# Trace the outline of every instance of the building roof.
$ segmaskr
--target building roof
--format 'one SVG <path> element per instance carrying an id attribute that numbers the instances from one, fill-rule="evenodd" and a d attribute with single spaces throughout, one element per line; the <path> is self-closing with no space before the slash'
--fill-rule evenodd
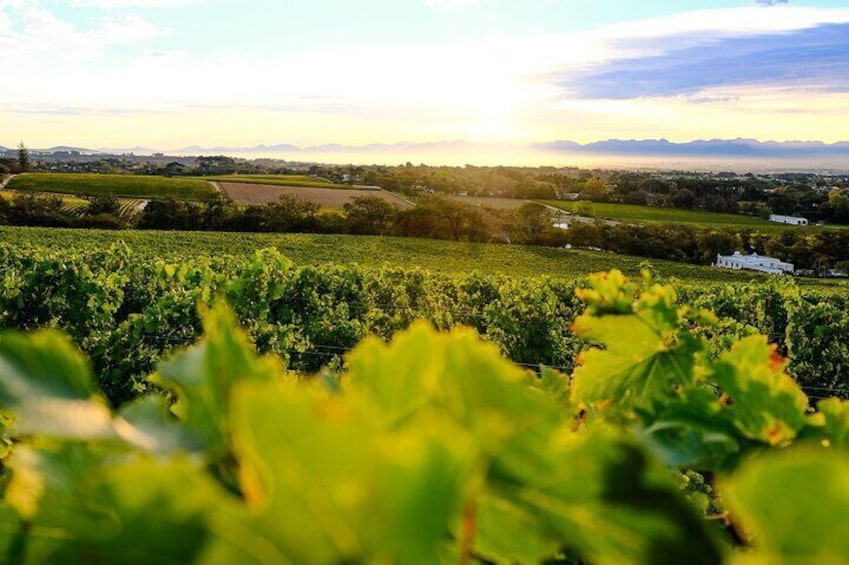
<path id="1" fill-rule="evenodd" d="M 771 213 L 770 218 L 784 219 L 795 220 L 802 220 L 807 221 L 807 219 L 806 218 L 793 216 L 776 214 L 772 214 Z"/>
<path id="2" fill-rule="evenodd" d="M 756 253 L 752 253 L 751 255 L 742 255 L 739 251 L 730 256 L 719 255 L 719 259 L 732 259 L 740 263 L 747 264 L 776 263 L 784 263 L 781 259 L 765 256 L 760 256 Z"/>

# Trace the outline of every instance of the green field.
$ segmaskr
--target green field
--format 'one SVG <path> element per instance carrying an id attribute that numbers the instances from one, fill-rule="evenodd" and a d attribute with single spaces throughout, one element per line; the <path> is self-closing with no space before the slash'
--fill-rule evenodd
<path id="1" fill-rule="evenodd" d="M 541 201 L 548 205 L 570 212 L 574 212 L 581 207 L 591 205 L 596 217 L 604 219 L 636 223 L 670 223 L 687 224 L 696 227 L 711 227 L 747 229 L 756 229 L 764 231 L 779 231 L 789 229 L 818 229 L 817 227 L 797 228 L 781 224 L 772 223 L 759 218 L 737 214 L 732 214 L 634 205 L 620 204 L 565 201 Z"/>
<path id="2" fill-rule="evenodd" d="M 176 178 L 154 176 L 72 173 L 26 173 L 15 177 L 9 184 L 7 188 L 14 190 L 58 193 L 85 196 L 95 196 L 103 194 L 110 194 L 120 197 L 143 198 L 160 198 L 171 197 L 197 200 L 217 193 L 207 181 L 200 179 Z"/>
<path id="3" fill-rule="evenodd" d="M 449 199 L 476 207 L 490 208 L 498 210 L 515 210 L 530 202 L 529 200 L 519 199 L 488 197 L 464 196 L 450 196 Z"/>
<path id="4" fill-rule="evenodd" d="M 102 248 L 122 241 L 136 252 L 154 259 L 159 258 L 174 260 L 202 255 L 215 256 L 227 255 L 242 256 L 263 248 L 275 247 L 298 264 L 356 263 L 366 267 L 396 266 L 405 268 L 416 267 L 442 273 L 468 273 L 474 271 L 523 277 L 546 276 L 560 278 L 570 278 L 616 268 L 635 275 L 647 261 L 642 258 L 618 255 L 610 253 L 528 246 L 468 243 L 408 238 L 311 234 L 256 234 L 234 233 L 73 230 L 38 228 L 0 227 L 0 241 L 7 241 L 22 246 L 36 245 L 51 248 Z M 660 276 L 695 282 L 721 281 L 738 282 L 766 279 L 760 275 L 664 261 L 649 262 Z"/>
<path id="5" fill-rule="evenodd" d="M 237 175 L 227 175 L 209 176 L 204 178 L 210 181 L 258 184 L 288 186 L 295 186 L 319 188 L 348 189 L 356 189 L 357 187 L 349 185 L 340 184 L 336 184 L 306 175 L 269 175 L 265 174 L 249 175 Z"/>

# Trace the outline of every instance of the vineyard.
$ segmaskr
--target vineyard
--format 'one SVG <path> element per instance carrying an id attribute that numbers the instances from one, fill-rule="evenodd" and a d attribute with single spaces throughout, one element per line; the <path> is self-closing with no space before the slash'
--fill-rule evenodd
<path id="1" fill-rule="evenodd" d="M 418 310 L 444 327 L 453 324 L 452 302 L 465 292 L 495 324 L 484 328 L 490 344 L 464 328 L 441 334 L 419 321 L 386 342 L 368 337 L 346 355 L 345 363 L 306 381 L 287 356 L 258 356 L 252 348 L 294 350 L 301 331 L 335 331 L 321 310 L 342 322 L 360 295 L 334 303 L 328 290 L 353 292 L 374 275 L 343 270 L 296 270 L 279 255 L 266 251 L 222 289 L 203 288 L 210 275 L 200 266 L 153 265 L 147 273 L 148 311 L 135 318 L 126 302 L 140 300 L 131 281 L 143 267 L 125 255 L 24 258 L 4 280 L 8 296 L 20 281 L 40 286 L 18 296 L 18 314 L 41 313 L 45 318 L 32 324 L 107 329 L 111 317 L 137 321 L 126 339 L 199 342 L 158 363 L 137 386 L 152 393 L 110 410 L 85 360 L 66 337 L 52 329 L 30 334 L 6 332 L 0 340 L 0 405 L 6 417 L 5 490 L 0 508 L 0 554 L 7 563 L 262 563 L 720 563 L 839 562 L 846 554 L 849 404 L 838 400 L 823 400 L 812 414 L 808 398 L 786 372 L 786 359 L 760 335 L 689 303 L 670 286 L 630 282 L 618 272 L 590 277 L 579 289 L 478 279 L 433 281 L 423 273 L 381 273 L 398 278 L 396 285 L 380 284 L 401 311 Z M 501 353 L 518 354 L 491 332 L 520 311 L 523 324 L 509 332 L 547 339 L 537 316 L 550 315 L 580 354 L 578 368 L 534 373 L 503 359 Z M 781 311 L 795 328 L 810 316 L 823 322 L 823 311 L 806 312 L 804 299 L 790 287 L 702 291 L 703 301 L 740 308 L 740 300 L 762 305 L 746 312 L 776 324 Z M 215 303 L 194 320 L 165 319 L 197 299 Z M 295 295 L 317 309 L 284 325 Z M 455 295 L 440 305 L 441 294 L 416 291 L 438 283 Z M 106 342 L 71 336 L 90 351 L 109 349 Z M 371 320 L 386 329 L 409 321 L 401 318 Z M 70 319 L 79 307 L 94 309 L 91 319 Z M 42 304 L 25 304 L 30 296 L 42 296 Z M 254 339 L 236 328 L 239 319 Z"/>
<path id="2" fill-rule="evenodd" d="M 26 173 L 14 177 L 8 185 L 10 190 L 68 194 L 80 196 L 94 196 L 109 194 L 117 197 L 134 198 L 161 198 L 170 197 L 188 199 L 199 199 L 215 195 L 215 191 L 208 181 L 198 179 L 176 178 L 123 174 L 42 173 Z"/>
<path id="3" fill-rule="evenodd" d="M 88 205 L 89 201 L 84 198 L 77 197 L 75 196 L 63 195 L 58 197 L 62 200 L 63 211 L 74 214 L 85 208 Z M 10 190 L 0 190 L 0 197 L 9 201 L 21 193 Z"/>
<path id="4" fill-rule="evenodd" d="M 218 175 L 203 177 L 210 181 L 235 183 L 269 185 L 276 185 L 294 187 L 306 187 L 336 189 L 357 189 L 353 186 L 344 184 L 338 184 L 306 175 L 251 174 L 236 174 L 232 175 Z"/>
<path id="5" fill-rule="evenodd" d="M 0 239 L 20 249 L 80 249 L 88 251 L 103 251 L 116 244 L 127 245 L 136 256 L 177 262 L 201 256 L 232 256 L 239 261 L 262 249 L 273 247 L 300 265 L 353 264 L 371 268 L 385 267 L 422 268 L 432 271 L 453 274 L 478 272 L 526 277 L 572 278 L 615 268 L 636 276 L 646 263 L 645 259 L 601 252 L 528 246 L 456 242 L 428 239 L 317 234 L 266 234 L 193 232 L 80 230 L 8 227 L 0 226 Z M 767 280 L 763 276 L 747 272 L 722 270 L 667 261 L 652 260 L 652 269 L 660 275 L 690 282 L 727 282 L 742 283 Z M 800 280 L 800 284 L 826 287 L 827 281 Z"/>
<path id="6" fill-rule="evenodd" d="M 177 260 L 156 259 L 121 246 L 94 248 L 82 251 L 55 250 L 4 243 L 0 245 L 3 292 L 0 301 L 0 327 L 26 330 L 49 327 L 65 330 L 90 358 L 104 390 L 112 402 L 122 402 L 149 390 L 144 378 L 173 348 L 190 344 L 200 337 L 201 322 L 196 305 L 224 295 L 262 353 L 273 352 L 287 360 L 291 369 L 308 374 L 336 361 L 365 337 L 373 334 L 387 339 L 422 318 L 441 330 L 461 325 L 473 328 L 515 362 L 534 368 L 542 364 L 569 371 L 584 343 L 570 330 L 581 304 L 574 291 L 584 278 L 518 278 L 478 273 L 447 275 L 411 268 L 373 268 L 333 265 L 295 266 L 275 249 L 237 256 L 203 257 L 188 250 Z M 718 347 L 739 336 L 765 332 L 791 360 L 789 371 L 812 396 L 846 395 L 849 354 L 845 336 L 849 330 L 849 293 L 835 289 L 800 289 L 791 280 L 735 285 L 678 283 L 677 288 L 688 304 L 714 310 L 720 319 L 707 338 Z"/>
<path id="7" fill-rule="evenodd" d="M 72 215 L 81 215 L 89 205 L 91 201 L 84 197 L 65 195 L 55 195 L 62 200 L 62 211 Z M 133 198 L 118 198 L 118 214 L 123 217 L 128 217 L 140 211 L 140 210 L 147 201 Z M 9 200 L 13 199 L 17 196 L 21 195 L 21 192 L 8 190 L 0 190 L 0 197 Z"/>

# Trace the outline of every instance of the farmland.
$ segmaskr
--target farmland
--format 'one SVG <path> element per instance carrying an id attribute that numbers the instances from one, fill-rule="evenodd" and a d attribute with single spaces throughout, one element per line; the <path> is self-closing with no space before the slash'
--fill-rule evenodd
<path id="1" fill-rule="evenodd" d="M 270 185 L 236 182 L 216 182 L 235 203 L 246 205 L 255 205 L 276 202 L 283 195 L 292 195 L 315 203 L 326 209 L 340 209 L 353 198 L 365 196 L 381 198 L 401 209 L 407 209 L 413 207 L 410 203 L 389 192 L 381 190 L 340 190 L 332 188 L 326 188 L 303 186 Z"/>
<path id="2" fill-rule="evenodd" d="M 88 200 L 79 197 L 68 195 L 62 195 L 58 197 L 62 200 L 63 206 L 63 210 L 72 213 L 88 205 Z M 11 190 L 0 190 L 0 198 L 11 199 L 21 193 Z"/>
<path id="3" fill-rule="evenodd" d="M 195 200 L 214 195 L 217 191 L 204 179 L 176 178 L 122 174 L 41 173 L 27 173 L 15 176 L 6 188 L 14 190 L 67 194 L 81 196 L 94 196 L 109 194 L 119 197 L 138 198 L 161 198 L 170 197 Z"/>
<path id="4" fill-rule="evenodd" d="M 457 242 L 411 238 L 314 234 L 269 234 L 182 232 L 74 230 L 34 228 L 0 227 L 0 240 L 27 247 L 38 246 L 55 249 L 72 248 L 98 250 L 122 242 L 138 254 L 154 259 L 180 260 L 187 257 L 206 256 L 225 256 L 244 257 L 264 248 L 275 248 L 299 264 L 359 264 L 366 267 L 396 266 L 406 268 L 417 267 L 443 273 L 467 273 L 475 271 L 523 277 L 546 276 L 560 278 L 569 278 L 613 268 L 636 274 L 645 263 L 644 259 L 599 252 L 527 246 Z M 694 282 L 766 280 L 757 274 L 722 270 L 664 261 L 650 261 L 660 275 Z"/>
<path id="5" fill-rule="evenodd" d="M 646 206 L 605 203 L 597 203 L 566 201 L 541 201 L 546 204 L 571 213 L 582 213 L 585 208 L 589 207 L 595 216 L 599 218 L 635 223 L 672 223 L 687 224 L 696 227 L 723 227 L 743 229 L 756 229 L 762 231 L 779 231 L 789 229 L 786 225 L 772 223 L 759 218 L 738 214 L 731 214 Z"/>
<path id="6" fill-rule="evenodd" d="M 471 206 L 489 208 L 497 210 L 515 210 L 530 202 L 529 200 L 505 198 L 489 197 L 461 196 L 452 196 L 451 199 Z"/>
<path id="7" fill-rule="evenodd" d="M 269 185 L 294 186 L 336 189 L 340 190 L 353 189 L 357 188 L 353 186 L 344 184 L 338 184 L 306 175 L 286 175 L 264 174 L 236 174 L 232 175 L 224 175 L 208 176 L 204 178 L 210 181 L 236 183 Z"/>

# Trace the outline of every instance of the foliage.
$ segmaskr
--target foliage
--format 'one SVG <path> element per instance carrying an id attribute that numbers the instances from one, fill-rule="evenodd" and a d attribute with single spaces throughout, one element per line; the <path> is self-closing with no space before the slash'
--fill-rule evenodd
<path id="1" fill-rule="evenodd" d="M 361 196 L 353 198 L 343 206 L 350 232 L 355 234 L 384 235 L 389 231 L 397 211 L 393 205 L 379 197 Z"/>
<path id="2" fill-rule="evenodd" d="M 30 156 L 29 151 L 26 147 L 23 142 L 20 142 L 18 146 L 18 168 L 20 172 L 28 172 L 31 168 L 31 160 Z"/>
<path id="3" fill-rule="evenodd" d="M 333 238 L 287 241 L 299 260 L 381 259 L 375 266 L 303 265 L 296 268 L 275 249 L 253 252 L 249 246 L 259 242 L 232 234 L 226 241 L 217 235 L 206 244 L 242 246 L 242 255 L 207 255 L 198 246 L 201 233 L 186 241 L 175 234 L 159 234 L 141 241 L 150 247 L 95 244 L 73 251 L 79 241 L 63 240 L 61 231 L 49 231 L 51 245 L 70 249 L 52 251 L 14 235 L 31 232 L 1 232 L 12 238 L 0 245 L 3 292 L 0 296 L 0 327 L 27 330 L 47 327 L 64 328 L 91 358 L 104 390 L 117 403 L 148 390 L 143 378 L 170 350 L 197 340 L 201 325 L 195 310 L 197 302 L 224 292 L 262 352 L 272 351 L 288 359 L 293 369 L 310 372 L 331 363 L 368 334 L 388 338 L 423 317 L 444 330 L 459 324 L 471 326 L 517 363 L 570 367 L 583 342 L 569 329 L 577 314 L 576 275 L 599 264 L 590 252 L 567 255 L 577 262 L 570 277 L 507 277 L 496 273 L 531 267 L 535 255 L 504 256 L 504 246 L 453 249 L 456 244 L 416 241 L 417 247 L 388 247 L 386 238 Z M 791 360 L 790 373 L 816 397 L 835 391 L 847 394 L 845 333 L 849 330 L 845 292 L 841 287 L 802 290 L 789 281 L 771 283 L 675 285 L 689 303 L 718 311 L 720 325 L 702 331 L 715 347 L 725 347 L 732 338 L 765 332 Z M 410 265 L 416 254 L 430 267 L 487 270 L 449 275 L 425 271 Z M 382 262 L 395 257 L 408 262 L 391 268 Z M 608 266 L 622 261 L 612 255 Z"/>
<path id="4" fill-rule="evenodd" d="M 107 408 L 81 355 L 61 336 L 51 331 L 28 335 L 8 333 L 0 337 L 0 404 L 9 449 L 3 460 L 10 474 L 0 507 L 0 554 L 5 562 L 168 563 L 337 563 L 346 562 L 465 563 L 566 562 L 619 563 L 820 562 L 845 558 L 847 438 L 847 404 L 831 399 L 816 416 L 808 412 L 808 400 L 784 371 L 785 364 L 763 337 L 747 337 L 709 356 L 710 342 L 699 330 L 718 324 L 711 313 L 679 304 L 676 291 L 646 279 L 638 285 L 615 272 L 595 276 L 578 293 L 587 304 L 574 329 L 593 342 L 571 379 L 551 370 L 531 374 L 505 360 L 496 348 L 465 328 L 442 334 L 421 322 L 387 342 L 367 338 L 348 355 L 341 375 L 305 381 L 288 372 L 278 358 L 257 356 L 229 309 L 222 304 L 203 310 L 204 339 L 160 365 L 151 379 L 169 391 L 169 398 L 150 394 L 114 412 Z M 240 284 L 270 284 L 276 277 L 258 271 Z"/>
<path id="5" fill-rule="evenodd" d="M 403 268 L 420 268 L 448 274 L 467 274 L 475 271 L 519 277 L 537 277 L 572 278 L 593 272 L 615 268 L 631 274 L 638 274 L 644 262 L 641 258 L 583 250 L 525 246 L 427 240 L 416 238 L 378 237 L 319 234 L 276 234 L 179 232 L 132 230 L 118 232 L 6 227 L 0 225 L 0 239 L 23 249 L 76 249 L 86 251 L 104 250 L 115 244 L 127 245 L 138 256 L 150 260 L 162 259 L 169 262 L 181 262 L 192 259 L 229 256 L 236 263 L 250 258 L 258 250 L 274 247 L 300 264 L 321 265 L 330 263 L 377 268 L 389 266 Z M 736 272 L 655 260 L 651 267 L 661 275 L 694 282 L 728 281 L 741 283 L 765 278 L 753 272 Z"/>

